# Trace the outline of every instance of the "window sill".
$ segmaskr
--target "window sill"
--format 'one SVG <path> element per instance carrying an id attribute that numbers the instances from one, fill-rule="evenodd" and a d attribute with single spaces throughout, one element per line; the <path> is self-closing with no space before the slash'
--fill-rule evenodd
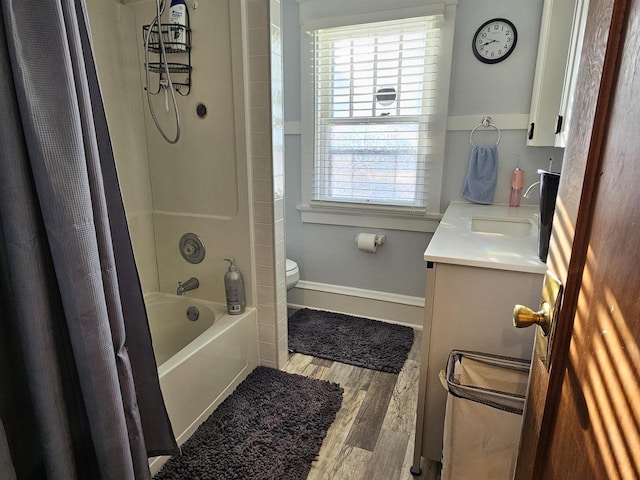
<path id="1" fill-rule="evenodd" d="M 349 206 L 321 204 L 317 205 L 302 204 L 295 207 L 301 212 L 301 219 L 303 223 L 310 223 L 343 226 L 350 226 L 372 228 L 379 228 L 393 230 L 433 233 L 437 227 L 442 216 L 441 214 L 418 213 L 394 208 L 363 206 Z"/>

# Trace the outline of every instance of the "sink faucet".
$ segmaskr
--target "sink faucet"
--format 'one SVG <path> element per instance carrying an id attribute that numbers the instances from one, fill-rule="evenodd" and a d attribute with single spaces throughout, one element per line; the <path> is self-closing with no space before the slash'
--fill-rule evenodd
<path id="1" fill-rule="evenodd" d="M 529 186 L 523 196 L 523 197 L 528 199 L 531 194 L 534 187 L 540 184 L 540 181 L 538 181 Z"/>
<path id="2" fill-rule="evenodd" d="M 187 291 L 194 290 L 199 287 L 199 281 L 196 277 L 192 277 L 187 280 L 183 282 L 178 282 L 178 285 L 176 295 L 181 296 Z"/>

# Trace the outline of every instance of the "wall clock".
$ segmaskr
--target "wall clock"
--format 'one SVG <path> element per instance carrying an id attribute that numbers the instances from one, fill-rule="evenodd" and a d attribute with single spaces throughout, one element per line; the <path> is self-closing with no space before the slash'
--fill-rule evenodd
<path id="1" fill-rule="evenodd" d="M 484 63 L 491 64 L 497 63 L 506 59 L 514 51 L 517 41 L 517 32 L 516 28 L 512 22 L 503 18 L 497 18 L 486 21 L 478 28 L 473 38 L 472 47 L 473 52 L 477 59 Z"/>

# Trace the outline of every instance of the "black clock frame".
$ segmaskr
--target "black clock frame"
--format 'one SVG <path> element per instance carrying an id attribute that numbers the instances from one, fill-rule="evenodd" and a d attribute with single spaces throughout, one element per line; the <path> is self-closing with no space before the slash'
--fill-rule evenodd
<path id="1" fill-rule="evenodd" d="M 487 64 L 495 64 L 505 60 L 510 56 L 515 49 L 517 43 L 518 35 L 517 30 L 515 26 L 511 21 L 504 18 L 494 18 L 485 22 L 479 27 L 474 35 L 472 42 L 472 50 L 476 58 L 480 61 Z M 476 42 L 477 38 L 483 29 L 488 25 L 495 22 L 502 22 L 508 25 L 512 28 L 513 32 L 513 44 L 511 49 L 503 56 L 499 58 L 495 59 L 488 59 L 480 55 L 478 51 L 476 46 Z"/>

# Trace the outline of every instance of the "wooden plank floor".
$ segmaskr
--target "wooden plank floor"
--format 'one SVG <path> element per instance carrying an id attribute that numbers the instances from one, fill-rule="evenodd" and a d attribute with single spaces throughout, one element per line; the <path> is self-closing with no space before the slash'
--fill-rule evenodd
<path id="1" fill-rule="evenodd" d="M 325 438 L 317 460 L 313 462 L 308 480 L 440 480 L 439 463 L 429 462 L 422 466 L 423 473 L 419 476 L 410 475 L 409 469 L 412 464 L 419 371 L 421 332 L 416 330 L 414 343 L 403 369 L 398 375 L 370 370 L 297 353 L 292 355 L 283 369 L 288 372 L 338 383 L 344 388 L 343 404 Z"/>

